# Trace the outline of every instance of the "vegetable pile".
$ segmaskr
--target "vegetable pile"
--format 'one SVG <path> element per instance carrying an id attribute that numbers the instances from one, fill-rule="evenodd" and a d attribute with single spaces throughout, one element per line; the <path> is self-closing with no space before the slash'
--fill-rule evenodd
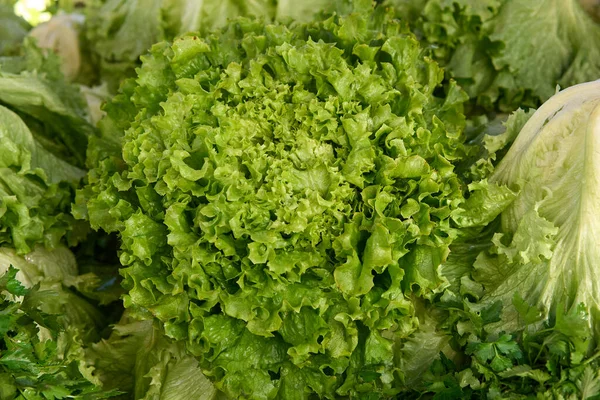
<path id="1" fill-rule="evenodd" d="M 595 398 L 600 396 L 598 255 L 600 182 L 597 171 L 600 76 L 600 50 L 592 39 L 600 34 L 600 25 L 578 1 L 455 0 L 315 1 L 301 5 L 288 1 L 64 1 L 54 2 L 47 10 L 52 19 L 33 27 L 0 1 L 0 242 L 0 399 L 194 399 Z"/>

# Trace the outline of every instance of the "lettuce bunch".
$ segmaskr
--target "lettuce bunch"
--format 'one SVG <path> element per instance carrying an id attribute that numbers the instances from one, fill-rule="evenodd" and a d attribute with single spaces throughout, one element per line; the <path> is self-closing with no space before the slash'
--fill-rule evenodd
<path id="1" fill-rule="evenodd" d="M 204 373 L 231 398 L 307 398 L 313 393 L 326 398 L 341 396 L 391 397 L 402 389 L 399 353 L 403 340 L 418 328 L 413 298 L 432 299 L 449 284 L 440 270 L 459 227 L 481 227 L 496 217 L 502 207 L 487 203 L 504 189 L 483 182 L 470 188 L 455 167 L 469 158 L 474 149 L 465 144 L 463 105 L 468 96 L 453 83 L 442 91 L 443 70 L 424 53 L 416 38 L 385 8 L 355 1 L 352 12 L 327 16 L 314 23 L 273 24 L 241 18 L 204 37 L 191 34 L 152 47 L 134 80 L 125 81 L 119 94 L 105 108 L 108 116 L 100 122 L 101 137 L 90 139 L 88 186 L 78 195 L 77 215 L 88 218 L 93 227 L 120 234 L 126 306 L 136 315 L 159 320 L 168 337 L 186 342 L 187 351 L 196 356 Z"/>
<path id="2" fill-rule="evenodd" d="M 497 219 L 473 236 L 465 229 L 451 246 L 451 255 L 442 267 L 451 284 L 426 315 L 419 330 L 402 349 L 410 385 L 422 394 L 427 392 L 458 398 L 469 398 L 483 394 L 493 398 L 597 398 L 600 388 L 598 357 L 599 308 L 598 297 L 598 193 L 599 96 L 600 80 L 569 87 L 553 96 L 534 112 L 517 111 L 507 121 L 505 131 L 495 135 L 484 135 L 482 143 L 492 159 L 499 155 L 494 151 L 515 140 L 489 177 L 489 182 L 510 188 L 512 201 L 505 205 Z M 485 161 L 472 166 L 474 171 L 489 167 Z M 429 369 L 430 361 L 438 351 L 440 356 Z M 421 351 L 423 344 L 427 345 L 428 351 Z"/>

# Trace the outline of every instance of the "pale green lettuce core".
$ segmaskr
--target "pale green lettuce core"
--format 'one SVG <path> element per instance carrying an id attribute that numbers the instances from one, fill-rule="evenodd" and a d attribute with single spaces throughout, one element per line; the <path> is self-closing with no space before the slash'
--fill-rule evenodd
<path id="1" fill-rule="evenodd" d="M 184 343 L 172 341 L 164 335 L 156 321 L 138 321 L 130 318 L 126 311 L 118 324 L 114 326 L 113 331 L 110 337 L 92 345 L 86 349 L 86 359 L 93 362 L 95 374 L 103 384 L 104 389 L 120 390 L 130 394 L 134 399 L 151 400 L 177 400 L 181 399 L 210 400 L 225 399 L 202 373 L 196 358 L 186 352 Z"/>
<path id="2" fill-rule="evenodd" d="M 570 87 L 555 95 L 542 106 L 524 126 L 511 148 L 497 168 L 489 181 L 507 185 L 519 193 L 516 199 L 501 215 L 501 231 L 494 236 L 492 250 L 480 255 L 475 264 L 476 278 L 485 285 L 490 300 L 500 299 L 509 305 L 515 293 L 519 293 L 527 302 L 552 314 L 557 307 L 576 307 L 583 302 L 594 323 L 598 321 L 600 302 L 600 204 L 597 200 L 600 195 L 600 80 Z M 505 322 L 516 322 L 517 312 L 509 308 L 505 314 Z"/>
<path id="3" fill-rule="evenodd" d="M 455 164 L 465 160 L 472 148 L 464 145 L 462 104 L 468 97 L 452 83 L 446 93 L 434 94 L 444 76 L 439 66 L 424 55 L 417 41 L 385 8 L 372 8 L 371 2 L 357 2 L 349 16 L 334 15 L 320 22 L 285 25 L 238 19 L 205 38 L 189 35 L 153 47 L 134 80 L 126 81 L 119 95 L 106 106 L 107 117 L 100 122 L 102 137 L 92 139 L 88 152 L 89 184 L 79 195 L 75 213 L 88 217 L 93 227 L 119 232 L 122 240 L 121 259 L 126 290 L 125 303 L 135 314 L 160 320 L 168 336 L 184 341 L 206 375 L 230 397 L 304 399 L 315 393 L 323 397 L 377 395 L 390 397 L 402 389 L 397 349 L 418 325 L 410 295 L 432 299 L 449 284 L 439 271 L 459 225 L 484 226 L 497 216 L 501 209 L 485 206 L 498 189 L 484 182 L 474 186 L 468 204 L 478 204 L 478 221 L 465 209 L 467 185 L 455 172 Z"/>

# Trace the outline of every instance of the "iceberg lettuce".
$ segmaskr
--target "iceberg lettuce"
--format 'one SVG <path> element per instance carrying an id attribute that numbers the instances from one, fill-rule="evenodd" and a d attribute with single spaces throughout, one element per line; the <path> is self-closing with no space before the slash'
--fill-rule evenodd
<path id="1" fill-rule="evenodd" d="M 576 308 L 583 304 L 593 326 L 597 328 L 600 309 L 600 202 L 600 157 L 600 80 L 569 87 L 553 96 L 538 109 L 523 127 L 513 144 L 490 178 L 490 182 L 508 186 L 519 195 L 501 214 L 501 227 L 493 236 L 491 249 L 481 254 L 475 262 L 475 278 L 485 286 L 488 300 L 500 299 L 510 305 L 516 292 L 528 303 L 541 309 L 545 315 L 555 315 L 557 307 Z M 518 314 L 509 306 L 502 321 L 507 327 L 518 322 Z"/>

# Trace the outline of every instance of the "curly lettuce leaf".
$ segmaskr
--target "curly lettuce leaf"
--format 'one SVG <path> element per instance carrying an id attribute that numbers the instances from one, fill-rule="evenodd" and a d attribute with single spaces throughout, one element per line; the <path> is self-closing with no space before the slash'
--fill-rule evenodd
<path id="1" fill-rule="evenodd" d="M 336 10 L 340 5 L 346 5 L 346 1 L 337 1 L 313 0 L 309 2 L 262 0 L 152 0 L 148 1 L 110 0 L 99 6 L 91 6 L 86 12 L 88 19 L 86 30 L 86 37 L 99 67 L 102 80 L 109 83 L 110 92 L 116 92 L 121 80 L 135 75 L 135 68 L 140 65 L 140 57 L 148 52 L 152 45 L 163 40 L 171 40 L 179 35 L 191 32 L 201 36 L 226 25 L 228 21 L 238 17 L 251 17 L 266 21 L 293 20 L 305 22 L 310 20 L 320 12 Z"/>
<path id="2" fill-rule="evenodd" d="M 329 15 L 319 22 L 269 25 L 252 19 L 238 19 L 207 36 L 185 35 L 170 43 L 158 43 L 144 59 L 136 79 L 125 82 L 119 95 L 105 107 L 107 115 L 100 123 L 101 137 L 90 140 L 88 185 L 78 194 L 76 214 L 90 220 L 91 226 L 120 234 L 126 305 L 135 315 L 159 320 L 170 338 L 183 340 L 207 376 L 231 398 L 246 394 L 255 398 L 308 398 L 312 392 L 326 398 L 374 393 L 386 398 L 402 390 L 395 357 L 398 345 L 418 327 L 413 304 L 406 292 L 432 300 L 450 284 L 440 271 L 458 229 L 451 216 L 466 202 L 468 187 L 454 169 L 476 149 L 465 144 L 464 92 L 454 85 L 436 95 L 444 72 L 424 54 L 415 37 L 385 9 L 366 2 L 356 2 L 352 13 Z M 484 225 L 497 214 L 489 212 L 477 222 Z M 480 202 L 495 200 L 493 196 L 481 196 Z"/>
<path id="3" fill-rule="evenodd" d="M 21 55 L 3 59 L 0 63 L 0 136 L 4 144 L 0 150 L 0 242 L 14 246 L 20 254 L 28 253 L 35 244 L 43 244 L 48 247 L 55 247 L 62 243 L 74 245 L 81 241 L 88 229 L 86 224 L 72 218 L 70 210 L 75 191 L 85 174 L 83 167 L 88 138 L 96 133 L 94 127 L 87 122 L 87 106 L 77 86 L 65 82 L 61 72 L 59 59 L 52 54 L 46 55 L 30 40 L 26 40 L 21 49 Z"/>
<path id="4" fill-rule="evenodd" d="M 18 277 L 36 273 L 31 270 L 38 266 L 18 256 L 4 251 L 2 257 L 11 263 L 6 266 L 3 259 L 1 266 L 3 272 L 0 280 L 0 398 L 8 400 L 30 398 L 51 400 L 61 398 L 76 397 L 90 399 L 104 399 L 113 397 L 121 392 L 114 390 L 104 390 L 85 357 L 84 346 L 90 340 L 98 340 L 94 318 L 102 318 L 92 306 L 57 282 L 52 283 L 51 277 L 45 277 L 38 285 L 22 284 Z M 19 270 L 12 266 L 13 262 L 25 269 Z"/>
<path id="5" fill-rule="evenodd" d="M 600 51 L 594 44 L 600 36 L 600 27 L 586 11 L 578 0 L 546 0 L 542 1 L 498 0 L 475 1 L 471 0 L 425 0 L 411 3 L 412 14 L 419 13 L 421 18 L 409 20 L 415 30 L 421 33 L 426 44 L 430 45 L 435 58 L 445 67 L 448 77 L 455 79 L 465 89 L 476 105 L 488 110 L 512 111 L 520 107 L 537 107 L 555 93 L 557 85 L 566 87 L 598 78 L 600 71 Z M 398 3 L 401 11 L 406 9 L 405 1 L 395 0 L 392 4 Z"/>
<path id="6" fill-rule="evenodd" d="M 110 90 L 116 90 L 121 80 L 132 75 L 138 58 L 148 50 L 152 44 L 164 39 L 164 29 L 162 21 L 161 0 L 152 0 L 148 1 L 136 0 L 132 1 L 124 0 L 109 0 L 98 6 L 92 7 L 88 12 L 85 34 L 100 72 L 101 79 L 109 84 Z"/>

